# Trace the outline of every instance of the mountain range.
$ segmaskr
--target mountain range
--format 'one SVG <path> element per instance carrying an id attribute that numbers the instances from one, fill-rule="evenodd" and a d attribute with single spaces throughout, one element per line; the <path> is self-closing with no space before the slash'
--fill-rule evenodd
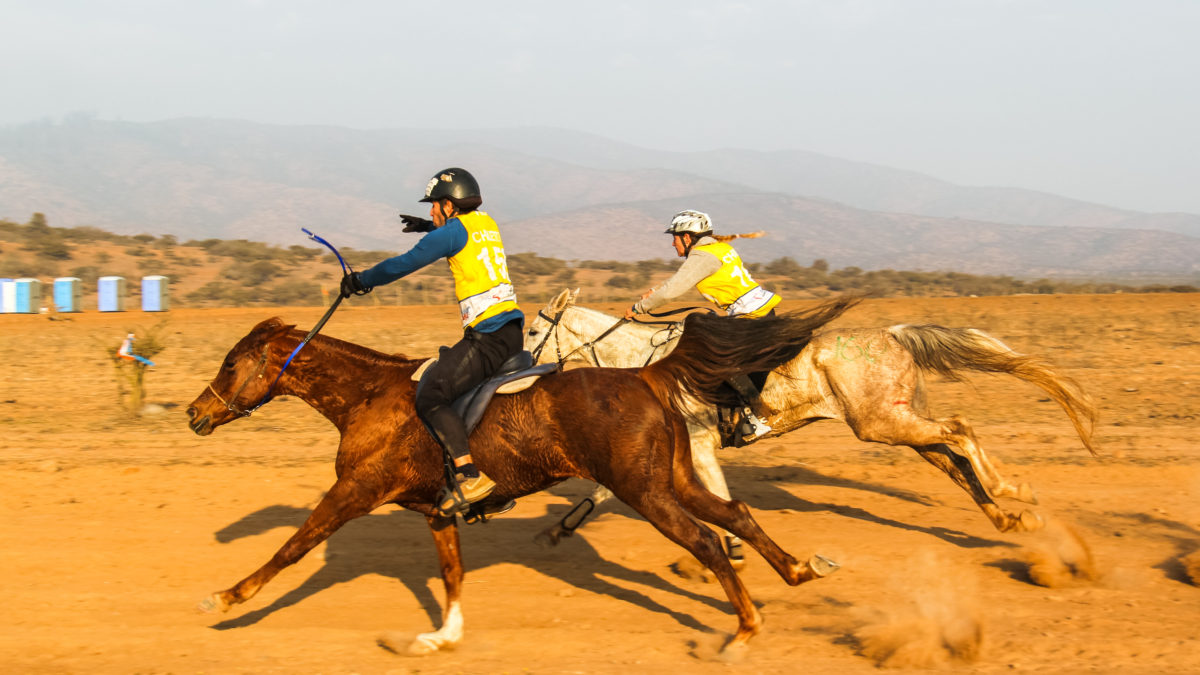
<path id="1" fill-rule="evenodd" d="M 0 218 L 22 223 L 39 211 L 56 227 L 93 226 L 119 233 L 171 234 L 181 239 L 238 238 L 286 245 L 307 243 L 298 228 L 306 227 L 346 247 L 402 251 L 417 241 L 414 235 L 401 233 L 396 213 L 427 214 L 418 202 L 428 178 L 441 167 L 464 166 L 481 180 L 486 209 L 501 222 L 509 253 L 530 252 L 566 259 L 627 260 L 673 257 L 670 241 L 661 233 L 673 213 L 688 207 L 709 212 L 719 233 L 764 232 L 764 236 L 737 244 L 746 259 L 763 262 L 787 256 L 805 264 L 820 257 L 836 268 L 950 270 L 1029 277 L 1200 277 L 1200 214 L 1141 213 L 1018 188 L 961 186 L 923 174 L 794 150 L 769 152 L 729 149 L 698 152 L 668 152 L 636 147 L 594 135 L 560 129 L 442 130 L 361 130 L 316 126 L 275 126 L 233 120 L 181 119 L 150 123 L 103 121 L 76 116 L 58 123 L 46 121 L 0 128 Z"/>

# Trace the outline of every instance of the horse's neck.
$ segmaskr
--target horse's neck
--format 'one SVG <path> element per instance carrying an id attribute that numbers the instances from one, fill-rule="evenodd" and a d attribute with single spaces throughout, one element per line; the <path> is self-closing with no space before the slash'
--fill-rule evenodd
<path id="1" fill-rule="evenodd" d="M 564 325 L 572 335 L 571 343 L 564 342 L 562 351 L 564 355 L 572 351 L 596 365 L 608 367 L 642 367 L 656 350 L 651 338 L 660 331 L 660 327 L 628 323 L 608 334 L 587 349 L 579 348 L 586 342 L 591 342 L 614 326 L 619 318 L 586 308 L 574 307 L 563 315 Z"/>
<path id="2" fill-rule="evenodd" d="M 342 430 L 349 414 L 365 400 L 379 395 L 379 388 L 395 381 L 408 381 L 408 377 L 398 372 L 395 377 L 390 377 L 388 370 L 415 370 L 415 362 L 396 360 L 381 353 L 323 336 L 317 336 L 304 347 L 278 383 L 276 394 L 294 395 L 304 401 Z"/>

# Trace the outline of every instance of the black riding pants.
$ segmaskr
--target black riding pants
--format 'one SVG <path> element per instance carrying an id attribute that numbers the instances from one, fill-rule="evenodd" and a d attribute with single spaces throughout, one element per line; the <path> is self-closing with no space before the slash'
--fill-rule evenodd
<path id="1" fill-rule="evenodd" d="M 470 328 L 465 329 L 463 339 L 439 354 L 438 360 L 427 372 L 415 402 L 416 413 L 446 450 L 455 458 L 469 454 L 468 436 L 463 418 L 451 408 L 451 404 L 458 398 L 496 373 L 504 362 L 523 348 L 523 333 L 520 320 L 512 320 L 492 333 L 482 333 Z"/>

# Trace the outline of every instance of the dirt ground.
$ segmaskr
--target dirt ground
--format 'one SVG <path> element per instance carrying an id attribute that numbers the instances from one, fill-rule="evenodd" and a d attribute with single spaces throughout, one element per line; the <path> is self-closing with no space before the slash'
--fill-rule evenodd
<path id="1" fill-rule="evenodd" d="M 965 414 L 996 463 L 1011 479 L 1033 483 L 1049 528 L 1036 534 L 998 534 L 961 489 L 910 450 L 859 442 L 839 423 L 826 422 L 723 455 L 732 492 L 749 504 L 762 527 L 797 558 L 820 552 L 844 565 L 830 578 L 790 588 L 753 552 L 742 575 L 766 622 L 745 656 L 730 664 L 713 656 L 737 623 L 719 586 L 674 571 L 683 552 L 619 504 L 555 549 L 539 548 L 532 539 L 591 486 L 575 480 L 522 500 L 516 510 L 485 525 L 464 527 L 466 638 L 458 650 L 415 658 L 384 649 L 439 625 L 442 594 L 435 553 L 423 517 L 391 507 L 352 522 L 248 602 L 219 617 L 196 612 L 197 601 L 238 581 L 271 557 L 332 482 L 337 431 L 299 400 L 279 401 L 202 439 L 187 429 L 183 411 L 215 374 L 223 354 L 259 320 L 276 314 L 307 329 L 320 317 L 321 308 L 179 310 L 163 314 L 0 315 L 3 385 L 0 389 L 0 587 L 6 600 L 0 635 L 0 670 L 17 673 L 617 673 L 826 673 L 941 670 L 972 672 L 1131 673 L 1200 672 L 1200 590 L 1188 580 L 1200 538 L 1200 295 L 1169 294 L 872 300 L 854 309 L 838 326 L 928 322 L 984 329 L 1021 351 L 1044 355 L 1082 383 L 1099 404 L 1098 459 L 1085 452 L 1064 414 L 1037 389 L 1010 378 L 976 376 L 968 384 L 932 383 L 934 412 Z M 455 311 L 449 307 L 350 308 L 340 309 L 323 332 L 388 352 L 429 355 L 455 338 Z M 143 332 L 164 318 L 166 347 L 147 379 L 149 411 L 135 418 L 118 407 L 116 373 L 106 354 L 129 330 Z"/>

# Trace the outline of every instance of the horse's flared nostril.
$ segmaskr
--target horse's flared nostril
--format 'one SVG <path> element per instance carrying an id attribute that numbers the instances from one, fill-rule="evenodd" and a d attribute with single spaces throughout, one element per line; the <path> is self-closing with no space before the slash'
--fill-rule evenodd
<path id="1" fill-rule="evenodd" d="M 186 409 L 186 413 L 189 420 L 194 420 L 196 416 L 197 412 L 196 407 L 192 406 Z"/>

